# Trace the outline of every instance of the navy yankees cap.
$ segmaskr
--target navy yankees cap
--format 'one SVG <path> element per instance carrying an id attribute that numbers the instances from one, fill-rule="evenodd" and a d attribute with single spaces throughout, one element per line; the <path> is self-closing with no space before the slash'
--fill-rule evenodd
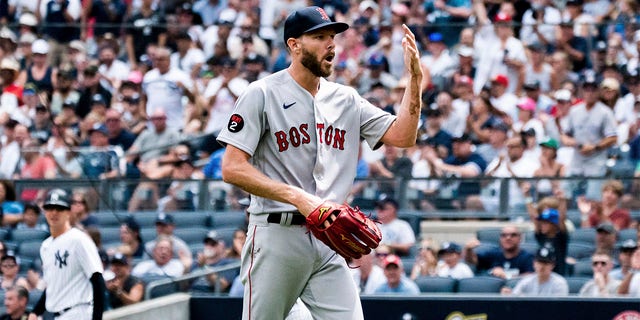
<path id="1" fill-rule="evenodd" d="M 322 8 L 315 6 L 311 6 L 296 11 L 289 15 L 285 21 L 284 32 L 284 38 L 285 46 L 288 38 L 297 38 L 305 33 L 324 28 L 331 28 L 337 33 L 341 33 L 349 28 L 348 24 L 340 22 L 333 22 Z"/>
<path id="2" fill-rule="evenodd" d="M 70 209 L 69 194 L 65 190 L 61 189 L 51 189 L 47 194 L 46 199 L 43 205 L 44 210 L 49 209 L 57 208 Z"/>

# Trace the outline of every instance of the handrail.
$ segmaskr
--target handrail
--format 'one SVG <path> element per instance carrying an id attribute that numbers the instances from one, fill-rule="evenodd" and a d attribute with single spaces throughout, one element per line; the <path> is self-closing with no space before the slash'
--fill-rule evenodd
<path id="1" fill-rule="evenodd" d="M 163 285 L 183 283 L 192 280 L 215 273 L 231 270 L 240 267 L 242 263 L 239 262 L 235 262 L 216 267 L 205 267 L 204 269 L 200 269 L 179 277 L 156 280 L 146 284 L 145 293 L 145 300 L 149 300 L 151 298 L 151 294 L 152 290 Z M 216 282 L 216 289 L 215 293 L 218 294 L 220 293 L 219 286 L 219 278 Z"/>

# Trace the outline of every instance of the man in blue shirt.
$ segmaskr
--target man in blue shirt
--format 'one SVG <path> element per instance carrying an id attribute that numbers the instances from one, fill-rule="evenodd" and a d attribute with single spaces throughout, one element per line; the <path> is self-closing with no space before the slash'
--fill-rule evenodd
<path id="1" fill-rule="evenodd" d="M 488 250 L 474 250 L 481 244 L 477 239 L 473 239 L 468 242 L 465 247 L 465 259 L 468 264 L 476 266 L 476 273 L 487 273 L 494 276 L 505 279 L 510 279 L 534 272 L 533 263 L 534 258 L 532 254 L 521 249 L 520 245 L 522 238 L 522 234 L 516 226 L 508 225 L 502 228 L 499 241 L 500 247 Z"/>
<path id="2" fill-rule="evenodd" d="M 374 294 L 387 294 L 391 293 L 398 294 L 406 294 L 418 295 L 420 291 L 417 285 L 411 280 L 405 276 L 402 261 L 397 255 L 392 254 L 385 257 L 382 262 L 384 269 L 384 274 L 387 279 L 387 282 L 376 289 Z"/>

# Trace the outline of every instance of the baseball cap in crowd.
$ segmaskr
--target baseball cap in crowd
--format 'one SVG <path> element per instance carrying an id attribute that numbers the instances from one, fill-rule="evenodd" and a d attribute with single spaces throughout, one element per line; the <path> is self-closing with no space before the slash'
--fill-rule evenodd
<path id="1" fill-rule="evenodd" d="M 0 63 L 0 69 L 10 70 L 16 72 L 20 71 L 20 66 L 18 62 L 15 59 L 6 57 L 5 59 L 4 57 Z"/>
<path id="2" fill-rule="evenodd" d="M 4 26 L 1 30 L 0 28 L 0 38 L 3 39 L 7 39 L 14 43 L 14 44 L 17 43 L 17 38 L 14 32 L 9 29 L 5 27 Z"/>
<path id="3" fill-rule="evenodd" d="M 142 82 L 143 76 L 141 72 L 137 70 L 135 70 L 130 72 L 127 78 L 127 81 L 129 81 L 135 84 L 139 84 Z"/>
<path id="4" fill-rule="evenodd" d="M 542 52 L 546 51 L 546 47 L 541 43 L 536 41 L 528 45 L 528 49 L 534 52 Z"/>
<path id="5" fill-rule="evenodd" d="M 503 74 L 497 74 L 491 79 L 492 84 L 496 84 L 501 85 L 507 87 L 509 84 L 509 80 L 507 76 Z"/>
<path id="6" fill-rule="evenodd" d="M 140 232 L 141 228 L 140 224 L 132 217 L 127 217 L 129 218 L 126 218 L 123 224 L 126 225 L 127 228 L 135 232 Z"/>
<path id="7" fill-rule="evenodd" d="M 175 36 L 175 40 L 185 40 L 192 41 L 192 39 L 188 32 L 184 31 L 180 31 L 182 32 L 178 32 Z"/>
<path id="8" fill-rule="evenodd" d="M 542 211 L 542 212 L 537 218 L 538 221 L 546 221 L 552 223 L 556 225 L 559 223 L 559 213 L 557 209 L 549 208 L 546 209 Z"/>
<path id="9" fill-rule="evenodd" d="M 377 3 L 375 1 L 369 0 L 365 0 L 360 3 L 359 7 L 358 7 L 360 12 L 363 12 L 367 10 L 367 9 L 371 9 L 375 11 L 377 11 L 379 7 Z"/>
<path id="10" fill-rule="evenodd" d="M 466 75 L 463 75 L 457 78 L 456 84 L 462 85 L 473 86 L 473 79 L 470 77 Z"/>
<path id="11" fill-rule="evenodd" d="M 394 265 L 398 267 L 399 268 L 403 268 L 402 260 L 396 255 L 394 254 L 389 254 L 383 259 L 382 264 L 385 269 L 390 265 Z"/>
<path id="12" fill-rule="evenodd" d="M 500 13 L 496 14 L 494 21 L 496 23 L 510 23 L 512 20 L 512 16 L 504 12 L 498 12 Z"/>
<path id="13" fill-rule="evenodd" d="M 604 232 L 610 234 L 618 233 L 617 232 L 615 228 L 612 224 L 608 222 L 606 222 L 599 224 L 596 228 L 596 232 Z"/>
<path id="14" fill-rule="evenodd" d="M 452 137 L 452 142 L 464 142 L 471 141 L 471 139 L 469 135 L 465 133 L 460 136 L 456 137 Z"/>
<path id="15" fill-rule="evenodd" d="M 26 26 L 33 27 L 37 26 L 38 22 L 36 16 L 33 14 L 29 12 L 25 12 L 20 15 L 19 22 L 20 25 L 24 25 Z"/>
<path id="16" fill-rule="evenodd" d="M 372 54 L 367 60 L 367 66 L 372 67 L 378 67 L 383 66 L 385 65 L 385 61 L 386 59 L 384 55 L 379 53 L 374 53 L 376 54 Z"/>
<path id="17" fill-rule="evenodd" d="M 488 128 L 495 130 L 498 130 L 503 132 L 507 132 L 510 130 L 510 126 L 503 121 L 501 120 L 495 120 L 489 124 Z"/>
<path id="18" fill-rule="evenodd" d="M 229 8 L 225 8 L 220 12 L 219 17 L 217 23 L 219 25 L 233 26 L 238 15 L 238 14 L 235 9 Z"/>
<path id="19" fill-rule="evenodd" d="M 619 247 L 620 251 L 625 252 L 631 252 L 636 250 L 637 248 L 637 241 L 633 239 L 627 239 L 619 245 Z"/>
<path id="20" fill-rule="evenodd" d="M 203 240 L 203 243 L 207 244 L 216 245 L 222 240 L 221 236 L 220 235 L 217 231 L 213 230 L 212 230 L 210 231 L 209 231 Z"/>
<path id="21" fill-rule="evenodd" d="M 522 110 L 534 112 L 536 109 L 536 103 L 533 99 L 526 97 L 526 98 L 519 99 L 521 100 L 517 103 L 517 107 Z"/>
<path id="22" fill-rule="evenodd" d="M 122 101 L 131 104 L 135 104 L 139 102 L 140 100 L 140 95 L 136 93 L 135 93 L 131 96 L 129 96 L 123 97 Z"/>
<path id="23" fill-rule="evenodd" d="M 554 98 L 558 101 L 571 101 L 572 95 L 571 91 L 570 91 L 566 89 L 562 89 L 555 92 Z"/>
<path id="24" fill-rule="evenodd" d="M 21 44 L 31 45 L 37 38 L 33 33 L 25 33 L 21 35 L 18 40 L 18 43 Z"/>
<path id="25" fill-rule="evenodd" d="M 97 104 L 106 105 L 106 101 L 102 95 L 98 93 L 97 93 L 92 96 L 92 104 Z"/>
<path id="26" fill-rule="evenodd" d="M 110 260 L 111 265 L 112 264 L 127 265 L 129 264 L 128 260 L 126 256 L 119 252 L 116 252 Z"/>
<path id="27" fill-rule="evenodd" d="M 552 138 L 549 138 L 544 141 L 538 144 L 542 147 L 545 147 L 557 150 L 559 148 L 559 144 L 558 141 Z"/>
<path id="28" fill-rule="evenodd" d="M 174 225 L 174 219 L 172 215 L 171 215 L 163 212 L 159 213 L 155 221 L 155 224 Z"/>
<path id="29" fill-rule="evenodd" d="M 80 52 L 86 52 L 86 48 L 84 43 L 80 40 L 74 40 L 69 43 L 69 48 L 76 50 Z"/>
<path id="30" fill-rule="evenodd" d="M 395 209 L 399 209 L 399 205 L 397 201 L 391 197 L 390 197 L 385 194 L 384 194 L 380 196 L 379 200 L 375 202 L 375 208 L 378 209 L 382 208 L 388 204 L 391 204 Z"/>
<path id="31" fill-rule="evenodd" d="M 602 41 L 597 41 L 594 47 L 594 50 L 601 53 L 606 52 L 607 48 L 607 46 L 606 42 L 601 40 Z M 635 42 L 636 42 L 640 41 L 640 33 L 636 32 L 634 36 L 634 38 Z"/>
<path id="32" fill-rule="evenodd" d="M 442 34 L 438 32 L 434 32 L 429 35 L 429 42 L 442 42 L 443 40 L 443 36 Z"/>
<path id="33" fill-rule="evenodd" d="M 32 53 L 36 54 L 40 54 L 44 55 L 48 54 L 49 50 L 49 45 L 45 40 L 41 39 L 38 39 L 33 42 L 31 47 Z"/>
<path id="34" fill-rule="evenodd" d="M 584 87 L 588 86 L 597 87 L 598 85 L 598 80 L 596 75 L 594 71 L 592 70 L 586 70 L 583 76 L 582 83 L 583 88 Z"/>
<path id="35" fill-rule="evenodd" d="M 544 246 L 540 248 L 539 248 L 536 253 L 535 260 L 540 262 L 547 263 L 555 263 L 556 260 L 554 248 Z"/>
<path id="36" fill-rule="evenodd" d="M 66 79 L 69 80 L 73 79 L 76 77 L 75 72 L 74 70 L 64 69 L 60 69 L 58 72 L 57 76 L 60 78 Z"/>
<path id="37" fill-rule="evenodd" d="M 332 28 L 337 33 L 341 33 L 349 28 L 348 24 L 340 22 L 333 22 L 322 8 L 315 6 L 311 6 L 296 11 L 289 15 L 285 21 L 284 30 L 284 41 L 286 45 L 288 38 L 297 38 L 309 32 L 324 28 Z"/>
<path id="38" fill-rule="evenodd" d="M 75 110 L 75 109 L 77 105 L 76 101 L 72 99 L 65 99 L 62 104 L 62 108 L 70 108 Z"/>
<path id="39" fill-rule="evenodd" d="M 108 136 L 108 132 L 107 128 L 103 125 L 99 123 L 97 123 L 89 130 L 89 134 L 91 134 L 95 132 L 99 132 L 105 135 L 106 136 Z"/>
<path id="40" fill-rule="evenodd" d="M 438 255 L 440 255 L 446 253 L 461 253 L 462 249 L 460 245 L 454 242 L 445 242 L 443 243 L 442 243 L 441 247 L 438 251 Z"/>
<path id="41" fill-rule="evenodd" d="M 567 0 L 565 4 L 565 6 L 582 6 L 584 3 L 584 1 L 582 0 Z"/>
<path id="42" fill-rule="evenodd" d="M 600 86 L 602 89 L 607 89 L 615 91 L 619 91 L 620 89 L 620 84 L 617 80 L 613 78 L 607 77 L 608 78 L 604 78 L 601 83 Z"/>
<path id="43" fill-rule="evenodd" d="M 13 250 L 7 250 L 5 255 L 0 258 L 0 262 L 5 262 L 3 261 L 9 260 L 13 261 L 15 264 L 19 266 L 20 264 L 20 259 L 18 258 Z"/>
<path id="44" fill-rule="evenodd" d="M 23 97 L 26 93 L 26 95 L 35 95 L 37 92 L 37 88 L 34 84 L 29 82 L 30 83 L 26 83 L 23 90 Z"/>
<path id="45" fill-rule="evenodd" d="M 62 189 L 57 188 L 49 191 L 46 196 L 43 206 L 44 210 L 57 208 L 70 209 L 70 205 L 69 196 L 68 192 Z"/>
<path id="46" fill-rule="evenodd" d="M 537 80 L 528 80 L 530 81 L 526 81 L 523 85 L 523 87 L 525 90 L 529 90 L 533 91 L 541 89 L 540 88 L 540 82 Z"/>
<path id="47" fill-rule="evenodd" d="M 457 54 L 463 57 L 473 57 L 474 53 L 474 49 L 471 47 L 464 45 L 463 45 L 459 47 L 457 51 Z"/>

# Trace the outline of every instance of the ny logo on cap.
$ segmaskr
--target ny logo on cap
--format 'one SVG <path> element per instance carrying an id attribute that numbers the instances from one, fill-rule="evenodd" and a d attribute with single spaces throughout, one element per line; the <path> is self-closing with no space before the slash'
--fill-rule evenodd
<path id="1" fill-rule="evenodd" d="M 320 8 L 316 8 L 316 10 L 320 13 L 321 17 L 323 20 L 330 21 L 330 18 L 329 17 L 324 10 L 325 9 Z"/>

